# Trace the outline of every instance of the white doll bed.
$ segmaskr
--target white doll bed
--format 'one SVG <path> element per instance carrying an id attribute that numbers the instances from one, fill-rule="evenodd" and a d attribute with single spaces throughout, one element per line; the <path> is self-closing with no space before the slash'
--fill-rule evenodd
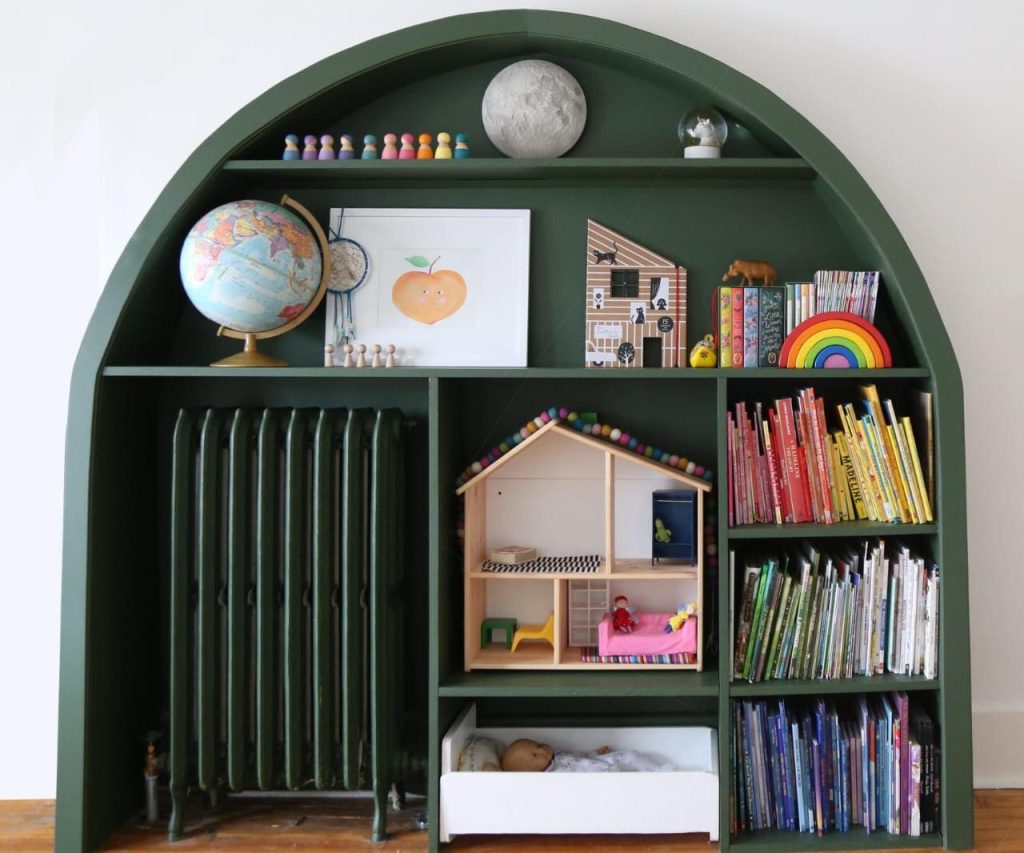
<path id="1" fill-rule="evenodd" d="M 719 791 L 716 731 L 705 727 L 529 728 L 476 728 L 476 706 L 471 704 L 457 718 L 442 741 L 440 792 L 440 842 L 448 842 L 458 834 L 647 834 L 709 832 L 709 841 L 718 841 Z M 671 760 L 679 770 L 672 772 L 602 773 L 594 774 L 502 772 L 456 772 L 459 755 L 468 737 L 473 733 L 493 738 L 505 745 L 518 738 L 531 738 L 566 750 L 587 751 L 606 745 L 616 749 L 632 749 Z"/>

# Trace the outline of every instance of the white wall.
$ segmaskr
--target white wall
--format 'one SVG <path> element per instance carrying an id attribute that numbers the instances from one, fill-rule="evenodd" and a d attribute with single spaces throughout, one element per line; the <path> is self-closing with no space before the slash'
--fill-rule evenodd
<path id="1" fill-rule="evenodd" d="M 0 705 L 0 797 L 51 797 L 55 786 L 63 425 L 72 360 L 86 323 L 112 265 L 149 206 L 183 160 L 229 115 L 275 83 L 325 56 L 383 32 L 447 14 L 508 6 L 509 0 L 449 0 L 445 3 L 248 0 L 240 4 L 51 0 L 4 4 L 5 45 L 0 54 L 0 215 L 6 237 L 1 266 L 7 308 L 0 341 L 4 418 L 0 419 L 0 447 L 5 448 L 0 494 L 0 573 L 0 669 L 5 687 Z M 839 146 L 879 195 L 919 260 L 958 353 L 966 385 L 971 552 L 976 773 L 978 784 L 1024 785 L 1024 686 L 1019 621 L 1024 575 L 1013 556 L 1024 465 L 1017 438 L 1024 407 L 1018 358 L 1024 308 L 1019 201 L 1024 192 L 1020 145 L 1024 135 L 1020 46 L 1024 9 L 1021 4 L 870 0 L 842 5 L 806 0 L 704 0 L 563 0 L 538 6 L 603 16 L 665 35 L 718 58 L 763 83 L 804 114 Z"/>

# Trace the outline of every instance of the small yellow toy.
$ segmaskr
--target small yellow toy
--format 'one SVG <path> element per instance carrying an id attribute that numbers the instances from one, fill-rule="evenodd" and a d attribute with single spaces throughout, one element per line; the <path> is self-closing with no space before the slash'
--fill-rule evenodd
<path id="1" fill-rule="evenodd" d="M 664 627 L 664 633 L 672 633 L 679 630 L 686 621 L 692 616 L 697 614 L 697 602 L 691 602 L 688 604 L 681 604 L 679 609 L 675 615 L 671 616 Z"/>
<path id="2" fill-rule="evenodd" d="M 690 366 L 693 368 L 712 368 L 716 366 L 717 361 L 717 357 L 713 335 L 707 335 L 691 349 L 689 357 Z"/>

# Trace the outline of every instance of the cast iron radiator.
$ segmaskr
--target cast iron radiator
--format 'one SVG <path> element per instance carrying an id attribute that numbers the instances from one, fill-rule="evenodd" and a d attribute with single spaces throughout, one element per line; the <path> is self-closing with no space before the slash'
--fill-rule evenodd
<path id="1" fill-rule="evenodd" d="M 172 841 L 182 836 L 185 795 L 195 786 L 215 797 L 226 791 L 328 790 L 372 788 L 375 803 L 374 840 L 386 838 L 386 803 L 393 785 L 400 792 L 402 689 L 402 415 L 398 410 L 290 409 L 212 409 L 179 411 L 173 435 L 170 572 L 170 718 L 169 773 L 173 806 L 168 833 Z"/>

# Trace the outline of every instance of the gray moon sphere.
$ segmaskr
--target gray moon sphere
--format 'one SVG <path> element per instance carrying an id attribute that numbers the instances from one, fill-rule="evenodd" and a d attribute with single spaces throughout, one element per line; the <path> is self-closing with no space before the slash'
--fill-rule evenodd
<path id="1" fill-rule="evenodd" d="M 482 108 L 483 126 L 491 142 L 505 155 L 512 158 L 542 158 L 559 157 L 574 146 L 583 132 L 587 115 L 586 98 L 577 80 L 568 71 L 553 63 L 542 60 L 522 60 L 506 67 L 493 78 L 483 95 Z"/>

